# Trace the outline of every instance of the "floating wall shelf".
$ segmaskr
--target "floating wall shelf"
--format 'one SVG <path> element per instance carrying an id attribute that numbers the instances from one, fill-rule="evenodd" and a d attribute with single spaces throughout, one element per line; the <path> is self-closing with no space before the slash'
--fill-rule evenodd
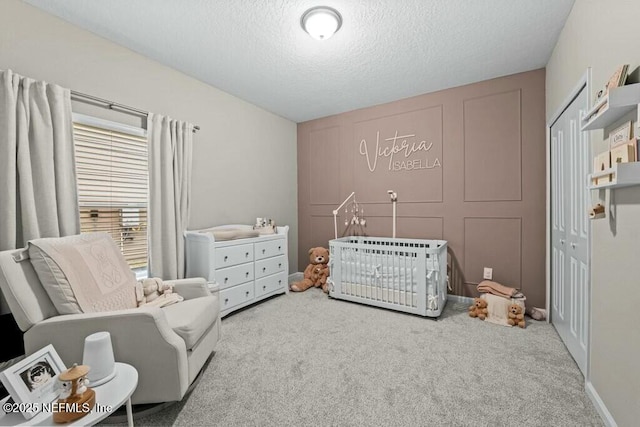
<path id="1" fill-rule="evenodd" d="M 640 162 L 631 162 L 629 163 L 616 163 L 613 167 L 588 176 L 588 188 L 591 190 L 614 188 L 620 188 L 638 185 L 640 185 Z M 598 178 L 604 178 L 608 175 L 612 175 L 612 182 L 602 182 L 596 185 L 593 183 L 593 179 Z"/>
<path id="2" fill-rule="evenodd" d="M 583 117 L 581 130 L 585 131 L 604 128 L 612 124 L 626 114 L 635 110 L 640 102 L 640 83 L 636 83 L 611 89 L 608 94 L 598 101 Z M 598 112 L 603 105 L 606 105 L 602 111 Z"/>

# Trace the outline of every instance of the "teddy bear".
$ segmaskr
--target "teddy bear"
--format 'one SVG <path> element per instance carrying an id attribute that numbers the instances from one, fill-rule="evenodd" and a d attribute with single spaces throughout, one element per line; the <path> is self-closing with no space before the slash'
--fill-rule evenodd
<path id="1" fill-rule="evenodd" d="M 329 252 L 326 248 L 320 247 L 314 247 L 309 250 L 309 256 L 310 264 L 305 268 L 304 273 L 303 280 L 292 284 L 290 290 L 297 292 L 304 291 L 311 287 L 321 287 L 324 292 L 328 293 L 327 279 L 329 275 L 329 269 L 328 265 L 329 259 Z"/>
<path id="2" fill-rule="evenodd" d="M 524 329 L 526 325 L 524 317 L 523 309 L 520 305 L 516 304 L 511 304 L 508 308 L 508 318 L 507 323 L 512 326 L 516 325 Z"/>
<path id="3" fill-rule="evenodd" d="M 150 303 L 164 295 L 169 295 L 173 293 L 173 286 L 164 282 L 158 278 L 147 278 L 138 281 L 136 285 L 136 298 L 139 306 Z"/>
<path id="4" fill-rule="evenodd" d="M 481 298 L 474 298 L 474 304 L 469 307 L 469 317 L 477 317 L 483 320 L 486 318 L 488 312 L 487 305 L 487 301 Z"/>

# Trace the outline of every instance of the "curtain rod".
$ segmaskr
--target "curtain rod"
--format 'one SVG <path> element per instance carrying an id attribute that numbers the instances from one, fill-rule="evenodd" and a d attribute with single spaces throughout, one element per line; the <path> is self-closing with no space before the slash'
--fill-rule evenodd
<path id="1" fill-rule="evenodd" d="M 149 112 L 135 108 L 122 104 L 107 100 L 97 97 L 72 90 L 71 91 L 71 97 L 79 101 L 86 102 L 94 104 L 105 104 L 103 105 L 99 105 L 112 110 L 118 110 L 124 113 L 140 116 L 145 118 L 148 116 Z M 194 133 L 200 130 L 200 126 L 194 125 L 193 131 Z"/>

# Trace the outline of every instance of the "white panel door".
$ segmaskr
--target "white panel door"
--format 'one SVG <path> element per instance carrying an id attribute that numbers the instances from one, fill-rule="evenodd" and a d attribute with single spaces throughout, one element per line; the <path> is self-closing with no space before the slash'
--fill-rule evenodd
<path id="1" fill-rule="evenodd" d="M 582 372 L 586 373 L 587 361 L 590 288 L 589 279 L 589 221 L 587 212 L 589 201 L 586 177 L 589 172 L 590 149 L 585 133 L 580 131 L 580 115 L 588 108 L 586 88 L 584 88 L 551 127 L 551 321 Z"/>

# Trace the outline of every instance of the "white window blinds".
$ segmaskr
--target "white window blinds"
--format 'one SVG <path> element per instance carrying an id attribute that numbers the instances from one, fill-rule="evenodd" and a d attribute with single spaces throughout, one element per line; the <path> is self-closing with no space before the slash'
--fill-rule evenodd
<path id="1" fill-rule="evenodd" d="M 90 232 L 101 231 L 109 233 L 120 248 L 130 266 L 138 272 L 145 272 L 147 268 L 147 225 L 148 175 L 147 140 L 142 130 L 133 128 L 135 132 L 122 132 L 111 129 L 107 126 L 100 126 L 99 121 L 91 120 L 91 125 L 81 123 L 74 116 L 74 133 L 81 227 L 81 232 Z M 126 126 L 121 127 L 126 130 Z"/>

